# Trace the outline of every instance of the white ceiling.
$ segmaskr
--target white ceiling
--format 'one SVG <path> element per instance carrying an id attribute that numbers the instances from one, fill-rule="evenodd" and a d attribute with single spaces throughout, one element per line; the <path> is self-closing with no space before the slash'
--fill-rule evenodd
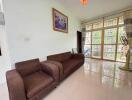
<path id="1" fill-rule="evenodd" d="M 68 9 L 75 15 L 82 20 L 90 19 L 100 16 L 114 12 L 120 10 L 125 9 L 129 7 L 132 7 L 132 0 L 89 0 L 89 2 L 87 6 L 83 6 L 80 2 L 80 0 L 55 0 L 59 2 Z"/>

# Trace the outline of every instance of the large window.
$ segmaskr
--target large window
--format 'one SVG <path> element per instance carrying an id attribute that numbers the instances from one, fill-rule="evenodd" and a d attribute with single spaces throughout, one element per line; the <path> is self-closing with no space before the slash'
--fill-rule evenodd
<path id="1" fill-rule="evenodd" d="M 92 23 L 88 23 L 86 26 L 86 31 L 84 47 L 84 52 L 86 57 L 89 57 L 103 59 L 117 61 L 125 62 L 126 58 L 125 55 L 123 55 L 122 51 L 123 45 L 122 45 L 120 40 L 121 36 L 122 36 L 126 35 L 124 29 L 124 27 L 123 16 L 119 16 L 119 17 L 103 19 L 97 21 Z"/>

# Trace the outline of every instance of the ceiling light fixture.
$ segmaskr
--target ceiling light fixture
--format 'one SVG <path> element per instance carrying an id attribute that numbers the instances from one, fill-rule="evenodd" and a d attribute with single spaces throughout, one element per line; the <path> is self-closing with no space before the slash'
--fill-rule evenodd
<path id="1" fill-rule="evenodd" d="M 83 5 L 87 5 L 88 4 L 88 0 L 80 0 L 80 1 Z"/>

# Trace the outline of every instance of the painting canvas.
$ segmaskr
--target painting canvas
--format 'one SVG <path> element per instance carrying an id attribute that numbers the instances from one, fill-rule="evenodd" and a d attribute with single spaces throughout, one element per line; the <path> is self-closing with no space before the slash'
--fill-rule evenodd
<path id="1" fill-rule="evenodd" d="M 56 31 L 65 32 L 63 33 L 68 33 L 68 17 L 57 10 L 53 8 L 52 10 L 53 16 L 53 29 Z"/>

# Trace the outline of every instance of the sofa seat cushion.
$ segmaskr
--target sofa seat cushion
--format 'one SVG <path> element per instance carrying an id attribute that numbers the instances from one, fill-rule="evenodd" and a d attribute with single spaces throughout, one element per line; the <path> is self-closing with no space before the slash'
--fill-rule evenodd
<path id="1" fill-rule="evenodd" d="M 49 85 L 53 82 L 53 78 L 48 75 L 45 73 L 41 71 L 37 72 L 36 72 L 30 75 L 25 77 L 24 79 L 25 87 L 27 94 L 27 98 L 31 98 L 32 97 L 39 92 Z"/>
<path id="2" fill-rule="evenodd" d="M 64 69 L 64 73 L 66 73 L 70 71 L 70 70 L 74 68 L 83 61 L 79 59 L 70 59 L 62 63 Z"/>

